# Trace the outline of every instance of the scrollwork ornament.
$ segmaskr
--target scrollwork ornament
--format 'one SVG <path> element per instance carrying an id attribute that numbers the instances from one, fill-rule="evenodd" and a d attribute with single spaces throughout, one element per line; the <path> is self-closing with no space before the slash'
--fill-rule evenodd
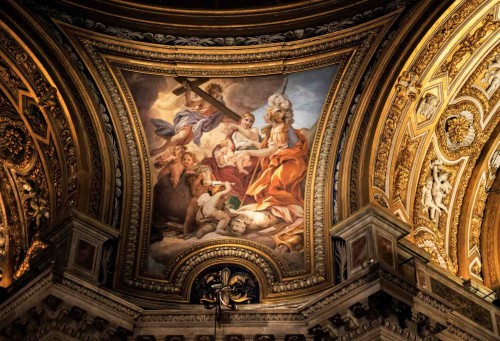
<path id="1" fill-rule="evenodd" d="M 437 264 L 444 269 L 449 269 L 447 270 L 453 271 L 454 266 L 446 254 L 444 247 L 444 238 L 441 233 L 438 232 L 435 234 L 425 232 L 423 233 L 419 233 L 415 238 L 415 244 L 421 248 L 427 251 L 431 256 L 432 261 Z"/>
<path id="2" fill-rule="evenodd" d="M 473 205 L 471 223 L 470 221 L 469 244 L 469 250 L 476 247 L 478 251 L 480 250 L 479 245 L 481 234 L 481 227 L 483 219 L 486 202 L 488 195 L 487 189 L 485 181 L 481 181 L 475 201 Z"/>
<path id="3" fill-rule="evenodd" d="M 400 199 L 405 205 L 406 203 L 407 195 L 409 183 L 409 180 L 415 157 L 417 148 L 419 143 L 419 139 L 413 140 L 409 134 L 405 134 L 402 141 L 401 145 L 403 146 L 398 155 L 396 162 L 396 167 L 394 179 L 394 199 Z"/>
<path id="4" fill-rule="evenodd" d="M 4 256 L 5 255 L 6 239 L 6 232 L 5 225 L 4 223 L 2 214 L 0 214 L 0 256 Z M 0 280 L 1 282 L 1 278 Z"/>
<path id="5" fill-rule="evenodd" d="M 46 244 L 41 241 L 37 240 L 38 241 L 33 242 L 31 246 L 27 249 L 26 255 L 23 261 L 16 270 L 13 277 L 14 279 L 18 279 L 20 277 L 27 271 L 30 269 L 30 260 L 38 254 L 39 252 L 47 247 L 47 244 Z"/>
<path id="6" fill-rule="evenodd" d="M 416 63 L 412 66 L 412 70 L 418 74 L 422 74 L 424 70 L 432 65 L 431 61 L 447 41 L 452 34 L 468 17 L 472 13 L 477 10 L 478 7 L 486 0 L 472 0 L 466 2 L 437 29 L 436 32 L 417 59 Z"/>
<path id="7" fill-rule="evenodd" d="M 0 61 L 0 79 L 3 83 L 7 85 L 7 87 L 11 93 L 11 94 L 16 95 L 17 95 L 18 88 L 22 85 L 22 82 L 18 76 L 6 65 Z"/>
<path id="8" fill-rule="evenodd" d="M 460 66 L 467 55 L 473 53 L 482 43 L 490 31 L 495 31 L 500 25 L 499 21 L 494 21 L 494 16 L 492 13 L 487 15 L 482 19 L 481 24 L 475 31 L 467 35 L 460 44 L 458 49 L 453 54 L 451 58 L 443 63 L 441 67 L 441 72 L 448 72 L 450 78 L 454 78 L 457 74 Z"/>

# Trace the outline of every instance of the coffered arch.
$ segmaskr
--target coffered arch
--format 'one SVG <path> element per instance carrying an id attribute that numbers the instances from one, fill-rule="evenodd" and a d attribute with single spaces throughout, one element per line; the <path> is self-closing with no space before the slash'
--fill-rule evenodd
<path id="1" fill-rule="evenodd" d="M 497 147 L 498 129 L 500 118 L 497 79 L 500 27 L 498 3 L 482 1 L 462 1 L 456 3 L 434 24 L 405 63 L 382 110 L 382 119 L 378 121 L 369 163 L 370 200 L 389 210 L 402 220 L 413 226 L 412 234 L 409 238 L 432 255 L 435 262 L 448 271 L 480 281 L 482 277 L 481 265 L 485 261 L 480 256 L 478 246 L 474 258 L 471 246 L 466 257 L 462 245 L 466 234 L 471 238 L 471 224 L 476 226 L 474 240 L 477 246 L 481 230 L 487 230 L 485 226 L 481 227 L 481 217 L 474 217 L 474 202 L 483 201 L 481 212 L 488 195 L 487 174 L 496 174 L 498 165 L 491 161 Z"/>

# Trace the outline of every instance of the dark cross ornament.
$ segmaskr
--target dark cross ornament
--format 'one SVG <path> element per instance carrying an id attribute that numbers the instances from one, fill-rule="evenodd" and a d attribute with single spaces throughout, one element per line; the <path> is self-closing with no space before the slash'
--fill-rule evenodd
<path id="1" fill-rule="evenodd" d="M 193 92 L 197 95 L 204 100 L 209 103 L 223 114 L 228 117 L 236 121 L 240 121 L 240 116 L 220 102 L 215 99 L 198 86 L 205 83 L 209 80 L 205 78 L 199 78 L 194 80 L 190 80 L 184 77 L 179 77 L 174 78 L 178 83 L 183 84 L 188 84 Z M 185 92 L 185 87 L 179 87 L 175 89 L 174 88 L 173 93 L 178 96 Z"/>

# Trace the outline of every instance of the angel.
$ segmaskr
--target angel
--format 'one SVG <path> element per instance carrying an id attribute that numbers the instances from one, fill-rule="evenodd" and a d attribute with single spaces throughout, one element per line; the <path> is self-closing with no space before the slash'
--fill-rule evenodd
<path id="1" fill-rule="evenodd" d="M 158 179 L 162 178 L 163 176 L 170 175 L 170 181 L 173 188 L 176 188 L 179 182 L 181 176 L 184 171 L 185 167 L 183 163 L 183 158 L 186 152 L 186 146 L 177 146 L 166 149 L 168 150 L 157 159 L 154 164 L 155 168 L 163 168 L 158 175 Z"/>
<path id="2" fill-rule="evenodd" d="M 231 220 L 231 214 L 225 203 L 229 197 L 229 194 L 231 190 L 231 184 L 228 182 L 224 182 L 225 189 L 214 194 L 204 193 L 198 199 L 198 204 L 199 208 L 196 217 L 196 222 L 200 225 L 200 229 L 196 233 L 196 237 L 199 238 L 208 233 L 214 231 L 219 234 L 227 235 L 225 230 Z"/>
<path id="3" fill-rule="evenodd" d="M 240 155 L 234 153 L 235 146 L 229 137 L 221 141 L 218 146 L 214 151 L 214 156 L 216 160 L 218 167 L 221 168 L 229 166 L 237 167 L 239 173 L 247 175 L 250 173 L 244 168 L 252 165 L 252 163 L 249 155 L 240 154 Z"/>
<path id="4" fill-rule="evenodd" d="M 161 119 L 151 119 L 151 123 L 155 126 L 157 135 L 166 139 L 166 141 L 164 145 L 151 151 L 151 156 L 157 155 L 165 150 L 169 147 L 179 145 L 186 145 L 192 141 L 199 147 L 202 135 L 216 128 L 222 122 L 224 115 L 210 103 L 200 98 L 194 98 L 189 83 L 186 82 L 182 84 L 186 88 L 185 95 L 185 101 L 186 109 L 179 112 L 174 116 L 173 124 Z M 212 83 L 207 86 L 206 91 L 211 97 L 223 104 L 222 86 L 216 83 Z"/>

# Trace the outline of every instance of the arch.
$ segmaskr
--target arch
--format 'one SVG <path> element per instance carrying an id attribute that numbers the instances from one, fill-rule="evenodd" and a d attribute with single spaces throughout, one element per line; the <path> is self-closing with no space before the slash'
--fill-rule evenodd
<path id="1" fill-rule="evenodd" d="M 356 208 L 364 199 L 386 208 L 402 220 L 413 225 L 413 232 L 408 238 L 431 253 L 435 262 L 449 272 L 463 274 L 468 273 L 469 264 L 459 262 L 459 241 L 465 238 L 461 233 L 467 228 L 462 226 L 470 212 L 469 195 L 466 189 L 469 182 L 476 183 L 480 174 L 475 170 L 481 162 L 481 155 L 491 155 L 492 144 L 487 142 L 498 135 L 498 87 L 494 88 L 492 79 L 496 68 L 495 62 L 499 52 L 498 40 L 500 36 L 497 3 L 481 1 L 461 1 L 454 4 L 435 22 L 408 57 L 400 58 L 402 67 L 398 77 L 387 82 L 387 94 L 380 97 L 379 109 L 382 114 L 373 118 L 369 131 L 373 134 L 373 144 L 358 141 L 356 147 L 367 157 L 362 171 L 357 173 L 357 193 L 368 184 L 358 176 L 364 173 L 368 179 L 369 198 L 359 198 Z"/>

